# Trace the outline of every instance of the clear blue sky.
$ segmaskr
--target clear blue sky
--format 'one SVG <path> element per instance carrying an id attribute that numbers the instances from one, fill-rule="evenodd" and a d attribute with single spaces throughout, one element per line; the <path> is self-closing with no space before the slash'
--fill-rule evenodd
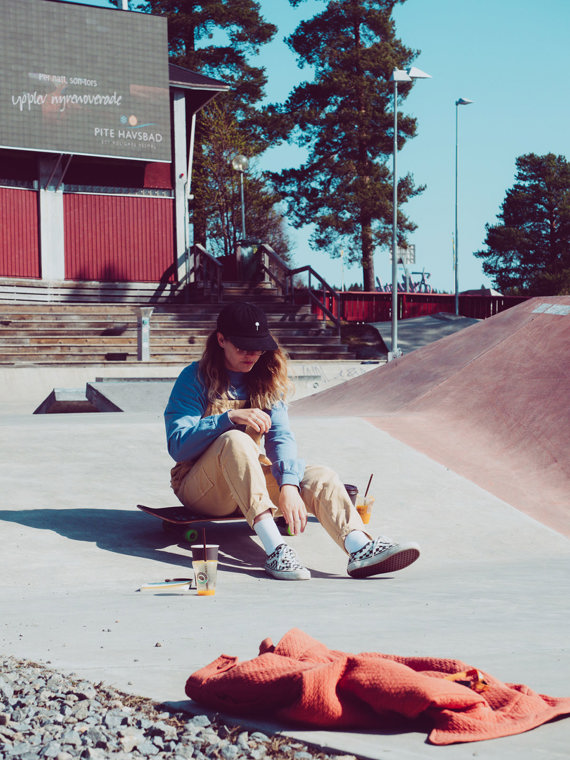
<path id="1" fill-rule="evenodd" d="M 418 134 L 398 154 L 398 174 L 413 173 L 416 183 L 428 185 L 426 191 L 403 208 L 419 227 L 409 238 L 416 246 L 416 270 L 431 272 L 431 285 L 440 290 L 453 288 L 452 249 L 455 201 L 455 102 L 460 96 L 475 101 L 472 105 L 459 107 L 459 289 L 477 288 L 489 284 L 472 252 L 483 247 L 486 222 L 494 223 L 507 189 L 514 183 L 516 157 L 526 153 L 568 155 L 570 146 L 570 101 L 568 35 L 570 28 L 570 0 L 411 0 L 406 0 L 394 13 L 398 35 L 407 46 L 421 51 L 414 65 L 432 75 L 432 79 L 418 81 L 401 109 L 418 119 Z M 259 0 L 264 17 L 279 28 L 276 39 L 263 50 L 259 62 L 267 68 L 269 79 L 267 94 L 269 101 L 282 101 L 296 84 L 310 77 L 310 70 L 297 68 L 295 58 L 282 39 L 295 30 L 299 21 L 325 9 L 325 0 L 307 0 L 293 10 L 287 0 Z M 324 253 L 308 249 L 309 230 L 291 231 L 296 266 L 309 263 L 332 284 L 341 285 L 341 264 Z M 285 146 L 272 151 L 260 161 L 260 168 L 279 168 L 292 165 L 302 157 L 296 148 Z M 390 279 L 389 251 L 382 248 L 375 253 L 375 270 L 384 283 Z M 361 269 L 344 267 L 344 283 L 361 282 Z M 87 4 L 104 5 L 106 0 L 86 0 Z"/>

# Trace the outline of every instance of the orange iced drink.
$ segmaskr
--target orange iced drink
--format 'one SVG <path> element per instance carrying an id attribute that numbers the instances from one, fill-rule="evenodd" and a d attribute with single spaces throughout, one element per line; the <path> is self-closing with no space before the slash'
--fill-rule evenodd
<path id="1" fill-rule="evenodd" d="M 364 524 L 368 524 L 370 520 L 371 516 L 372 508 L 375 498 L 370 496 L 364 497 L 358 495 L 356 503 L 356 508 Z"/>

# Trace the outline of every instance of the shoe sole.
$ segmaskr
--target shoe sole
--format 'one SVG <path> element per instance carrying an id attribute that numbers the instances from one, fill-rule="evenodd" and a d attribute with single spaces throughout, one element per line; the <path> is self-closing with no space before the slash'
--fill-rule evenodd
<path id="1" fill-rule="evenodd" d="M 388 556 L 382 557 L 370 564 L 354 568 L 348 571 L 349 576 L 353 578 L 364 578 L 372 575 L 396 572 L 410 565 L 418 559 L 420 555 L 420 548 L 412 547 L 395 552 Z"/>
<path id="2" fill-rule="evenodd" d="M 296 571 L 279 571 L 269 570 L 265 567 L 265 573 L 270 577 L 277 580 L 292 581 L 297 581 L 310 580 L 311 578 L 310 572 L 308 575 L 298 576 L 294 575 Z"/>

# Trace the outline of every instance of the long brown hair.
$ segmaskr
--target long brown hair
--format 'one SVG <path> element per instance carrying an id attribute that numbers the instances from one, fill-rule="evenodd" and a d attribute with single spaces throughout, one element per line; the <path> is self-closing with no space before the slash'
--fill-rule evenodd
<path id="1" fill-rule="evenodd" d="M 269 409 L 278 401 L 285 400 L 292 387 L 287 374 L 287 358 L 282 348 L 271 351 L 267 351 L 261 355 L 253 367 L 246 375 L 246 379 L 250 405 L 254 408 Z M 218 343 L 216 330 L 208 336 L 205 349 L 199 364 L 200 375 L 206 387 L 210 404 L 219 398 L 229 389 L 229 378 L 223 350 Z"/>

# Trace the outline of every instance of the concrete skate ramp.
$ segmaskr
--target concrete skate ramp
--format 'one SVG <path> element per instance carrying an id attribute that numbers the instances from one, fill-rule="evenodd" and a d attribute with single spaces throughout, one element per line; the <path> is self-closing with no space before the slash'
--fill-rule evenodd
<path id="1" fill-rule="evenodd" d="M 421 348 L 409 355 L 348 382 L 292 404 L 291 415 L 365 416 L 377 426 L 558 531 L 569 536 L 570 475 L 569 456 L 570 296 L 532 299 L 458 333 Z"/>

